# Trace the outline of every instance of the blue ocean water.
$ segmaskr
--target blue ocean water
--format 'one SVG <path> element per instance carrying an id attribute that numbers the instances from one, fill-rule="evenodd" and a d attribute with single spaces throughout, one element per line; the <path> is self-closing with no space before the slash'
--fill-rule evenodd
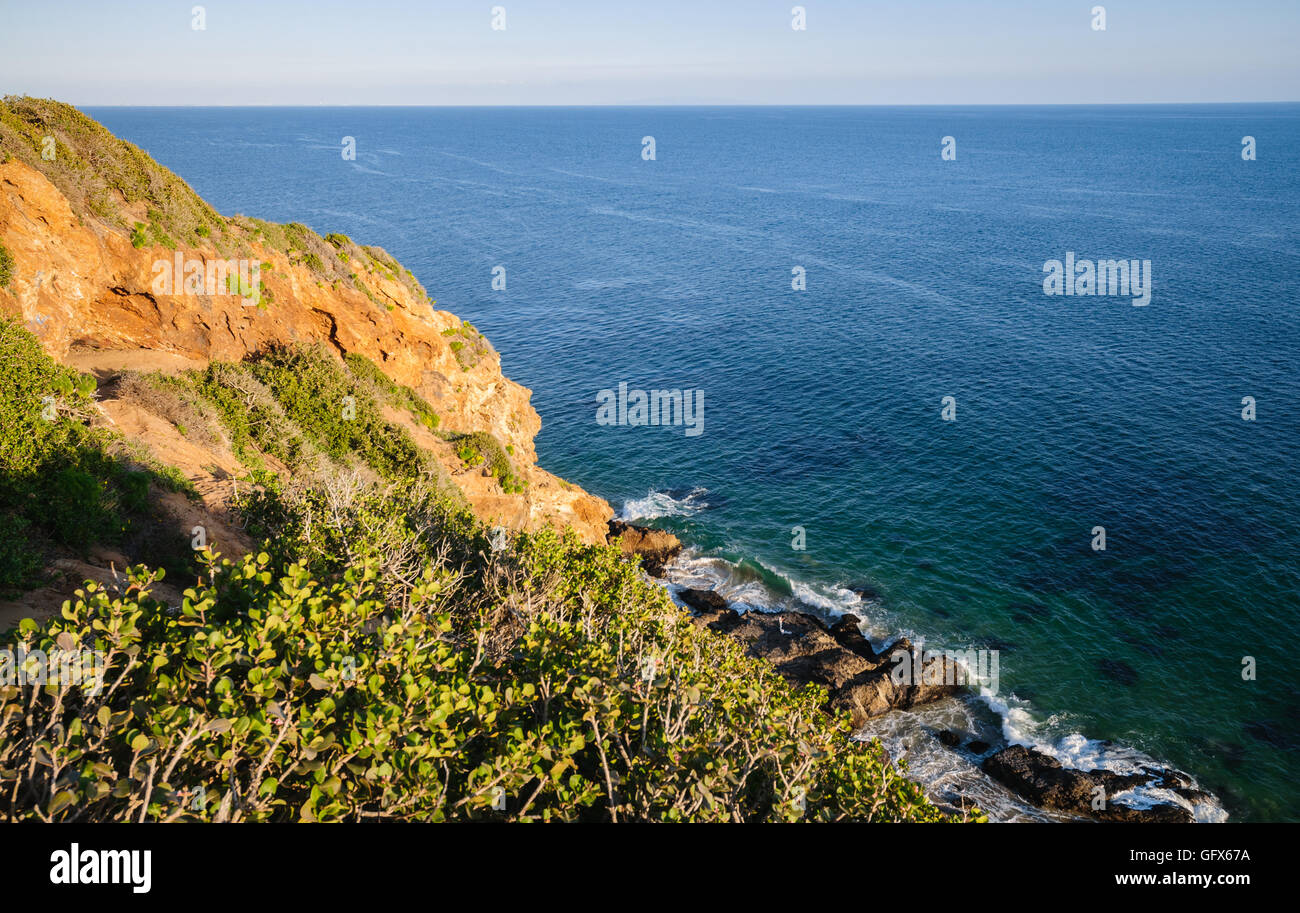
<path id="1" fill-rule="evenodd" d="M 88 109 L 88 113 L 177 172 L 222 212 L 298 222 L 385 247 L 418 275 L 440 307 L 472 320 L 500 350 L 507 375 L 535 390 L 541 463 L 636 516 L 677 530 L 694 546 L 688 571 L 755 605 L 798 604 L 860 613 L 879 636 L 903 631 L 934 646 L 998 648 L 1001 691 L 987 701 L 996 728 L 1085 765 L 1136 750 L 1189 772 L 1237 819 L 1300 820 L 1300 708 L 1290 676 L 1300 610 L 1300 498 L 1296 484 L 1300 430 L 1300 105 L 1021 108 Z M 1043 264 L 1073 251 L 1078 258 L 1150 260 L 1155 283 L 1149 306 L 1120 297 L 1054 297 L 1043 294 Z M 680 427 L 612 427 L 596 424 L 596 392 L 627 386 L 703 390 L 704 434 L 688 437 Z M 1242 160 L 1242 137 L 1256 137 L 1258 160 Z M 942 137 L 956 139 L 956 160 L 941 159 Z M 356 138 L 356 161 L 340 156 L 343 137 Z M 1243 397 L 1255 398 L 1257 420 L 1242 420 Z M 942 399 L 955 398 L 956 421 L 941 419 Z M 1106 551 L 1091 548 L 1095 526 L 1106 528 Z M 805 268 L 807 290 L 792 290 L 793 268 Z M 506 267 L 506 289 L 492 290 L 495 266 Z M 655 161 L 641 158 L 645 136 L 655 137 Z M 793 527 L 805 529 L 806 549 L 792 549 Z"/>

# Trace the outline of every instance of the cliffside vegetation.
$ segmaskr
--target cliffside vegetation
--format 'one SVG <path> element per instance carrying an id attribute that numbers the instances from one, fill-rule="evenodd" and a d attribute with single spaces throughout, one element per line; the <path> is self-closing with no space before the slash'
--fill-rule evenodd
<path id="1" fill-rule="evenodd" d="M 407 442 L 379 417 L 376 390 L 405 401 L 356 361 L 351 369 L 315 350 L 275 349 L 252 361 L 174 377 L 134 376 L 197 439 L 237 440 L 261 453 L 326 459 L 322 471 L 285 478 L 269 473 L 242 489 L 237 508 L 261 551 L 234 562 L 200 549 L 196 566 L 167 576 L 185 588 L 179 606 L 154 597 L 161 570 L 138 567 L 113 591 L 90 583 L 44 625 L 29 620 L 0 636 L 0 650 L 99 651 L 105 663 L 102 688 L 72 681 L 0 686 L 0 818 L 55 821 L 190 820 L 942 820 L 944 816 L 870 744 L 852 741 L 847 719 L 826 715 L 820 689 L 792 686 L 733 641 L 699 628 L 613 547 L 585 546 L 550 531 L 496 542 L 450 491 L 404 456 Z M 109 438 L 88 424 L 92 384 L 52 362 L 25 329 L 1 323 L 5 512 L 33 525 L 76 508 L 80 518 L 131 516 L 139 490 L 108 454 Z M 49 389 L 64 406 L 53 423 L 40 415 Z M 76 536 L 117 535 L 114 518 Z M 357 420 L 343 420 L 338 397 L 354 397 Z M 353 459 L 372 471 L 344 471 Z M 51 520 L 50 536 L 69 532 Z"/>
<path id="2" fill-rule="evenodd" d="M 364 357 L 306 345 L 248 346 L 241 361 L 207 361 L 196 371 L 112 371 L 106 386 L 57 364 L 21 324 L 0 319 L 0 598 L 33 590 L 55 560 L 111 548 L 116 564 L 44 623 L 29 619 L 0 635 L 0 820 L 91 821 L 497 820 L 934 821 L 946 818 L 874 745 L 853 741 L 847 718 L 826 714 L 822 689 L 791 685 L 732 639 L 700 628 L 617 550 L 553 531 L 490 537 L 431 450 L 455 473 L 480 466 L 509 494 L 525 490 L 512 447 L 480 428 L 513 429 L 527 392 L 506 421 L 489 422 L 439 386 L 427 387 L 450 419 Z M 177 177 L 66 104 L 11 96 L 0 103 L 0 159 L 14 157 L 47 176 L 84 224 L 97 223 L 87 248 L 100 248 L 101 224 L 142 248 L 214 247 L 224 258 L 274 250 L 296 268 L 276 286 L 369 304 L 320 290 L 351 287 L 390 311 L 429 300 L 415 278 L 382 250 L 301 226 L 219 215 Z M 162 419 L 174 453 L 219 451 L 241 470 L 231 518 L 203 500 L 184 477 L 109 429 L 95 397 L 102 392 Z M 73 679 L 18 681 L 43 669 L 32 651 L 102 658 L 100 684 Z M 223 558 L 188 533 L 195 517 L 207 516 L 257 543 L 245 558 Z M 473 372 L 492 350 L 472 324 L 445 330 L 458 370 Z M 404 378 L 421 373 L 395 330 L 378 350 L 406 359 Z M 47 239 L 38 232 L 17 252 L 24 265 Z M 183 527 L 159 511 L 164 500 L 185 506 Z M 440 343 L 441 316 L 426 341 Z M 217 466 L 204 484 L 226 482 Z M 607 515 L 595 510 L 598 541 Z"/>
<path id="3" fill-rule="evenodd" d="M 0 516 L 0 596 L 10 595 L 36 584 L 46 551 L 58 547 L 80 555 L 95 544 L 129 544 L 152 553 L 157 564 L 173 569 L 186 567 L 192 557 L 181 540 L 157 526 L 149 495 L 151 485 L 165 490 L 189 492 L 185 479 L 135 452 L 115 434 L 89 424 L 95 380 L 54 363 L 31 334 L 12 321 L 0 319 Z"/>
<path id="4" fill-rule="evenodd" d="M 329 242 L 305 225 L 293 223 L 282 225 L 240 215 L 226 218 L 209 205 L 181 178 L 162 166 L 135 145 L 121 139 L 71 105 L 48 99 L 9 95 L 0 100 L 0 158 L 11 156 L 40 171 L 61 191 L 81 221 L 94 219 L 119 232 L 137 247 L 157 245 L 170 249 L 210 245 L 225 257 L 252 257 L 252 242 L 283 254 L 290 262 L 304 264 L 326 284 L 357 289 L 373 300 L 375 295 L 358 276 L 353 263 L 404 285 L 420 301 L 432 301 L 416 278 L 380 248 L 357 245 L 344 235 L 332 234 Z M 125 211 L 144 212 L 143 220 L 125 215 Z"/>

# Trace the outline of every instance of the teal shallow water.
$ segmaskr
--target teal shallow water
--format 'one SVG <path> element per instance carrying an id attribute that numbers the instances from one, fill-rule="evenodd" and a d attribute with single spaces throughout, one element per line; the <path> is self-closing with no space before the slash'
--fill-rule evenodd
<path id="1" fill-rule="evenodd" d="M 1300 297 L 1300 105 L 1099 108 L 827 109 L 96 109 L 88 112 L 181 174 L 221 211 L 303 223 L 383 246 L 413 270 L 442 307 L 474 321 L 502 352 L 506 374 L 532 388 L 545 426 L 537 445 L 547 468 L 678 532 L 708 555 L 747 567 L 732 583 L 759 604 L 793 596 L 831 609 L 848 606 L 843 587 L 868 586 L 880 596 L 852 606 L 878 631 L 908 632 L 937 645 L 998 647 L 1002 697 L 1020 699 L 1008 728 L 1083 762 L 1114 741 L 1190 771 L 1239 819 L 1300 820 L 1300 789 L 1294 775 L 1300 716 L 1288 676 L 1297 620 Z M 1124 298 L 1045 297 L 1042 265 L 1073 250 L 1081 257 L 1151 259 L 1155 281 L 1151 305 L 1136 309 Z M 597 425 L 596 392 L 618 386 L 703 389 L 706 433 L 688 438 L 680 429 Z M 940 137 L 957 137 L 958 161 L 940 161 Z M 357 162 L 340 159 L 340 137 L 357 137 Z M 1243 135 L 1257 137 L 1259 160 L 1240 160 Z M 1257 398 L 1258 421 L 1241 421 L 1241 397 Z M 940 420 L 941 397 L 956 397 L 957 422 Z M 640 159 L 644 135 L 656 136 L 658 160 Z M 807 291 L 790 289 L 793 266 L 807 269 Z M 1089 548 L 1096 525 L 1107 528 L 1107 551 Z M 507 267 L 507 290 L 490 288 L 495 265 Z M 1242 657 L 1257 661 L 1258 680 L 1242 681 Z M 791 549 L 792 527 L 806 529 L 807 550 Z"/>

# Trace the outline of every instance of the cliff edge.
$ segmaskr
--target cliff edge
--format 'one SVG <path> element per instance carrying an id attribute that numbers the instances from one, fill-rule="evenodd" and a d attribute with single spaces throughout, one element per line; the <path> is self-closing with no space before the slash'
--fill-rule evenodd
<path id="1" fill-rule="evenodd" d="M 0 315 L 22 323 L 57 361 L 96 378 L 98 415 L 92 417 L 185 475 L 202 496 L 202 508 L 219 521 L 236 480 L 251 468 L 227 446 L 197 440 L 184 426 L 121 383 L 123 377 L 193 372 L 218 362 L 238 363 L 276 346 L 317 347 L 338 359 L 364 357 L 392 382 L 414 391 L 434 412 L 424 420 L 401 409 L 385 409 L 388 420 L 405 427 L 418 446 L 432 455 L 481 520 L 513 530 L 572 529 L 584 543 L 605 542 L 612 511 L 607 503 L 539 468 L 533 439 L 542 426 L 528 389 L 503 376 L 499 355 L 473 325 L 439 309 L 414 276 L 381 248 L 364 246 L 341 234 L 321 236 L 305 226 L 220 215 L 174 174 L 69 105 L 46 100 L 9 97 L 0 106 Z M 238 555 L 251 546 L 236 530 L 217 523 L 223 553 Z M 488 446 L 509 469 L 491 470 L 492 461 L 474 458 Z"/>

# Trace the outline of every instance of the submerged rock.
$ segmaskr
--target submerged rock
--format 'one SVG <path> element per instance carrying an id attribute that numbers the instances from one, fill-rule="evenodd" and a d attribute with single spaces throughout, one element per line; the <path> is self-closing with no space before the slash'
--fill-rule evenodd
<path id="1" fill-rule="evenodd" d="M 631 524 L 617 519 L 610 519 L 608 523 L 607 542 L 619 546 L 625 554 L 641 556 L 643 568 L 653 576 L 662 577 L 666 565 L 678 556 L 682 550 L 682 544 L 676 536 L 669 532 Z"/>
<path id="2" fill-rule="evenodd" d="M 1138 786 L 1150 785 L 1168 788 L 1193 801 L 1204 796 L 1202 792 L 1176 785 L 1171 771 L 1152 771 L 1136 774 L 1123 774 L 1097 769 L 1085 771 L 1065 767 L 1054 758 L 1023 745 L 1012 745 L 992 755 L 983 762 L 982 768 L 987 774 L 1039 807 L 1087 816 L 1101 821 L 1160 823 L 1191 823 L 1194 819 L 1188 810 L 1179 805 L 1161 804 L 1143 808 L 1110 801 L 1110 797 Z M 1105 800 L 1103 808 L 1094 808 L 1094 801 L 1097 797 Z"/>
<path id="3" fill-rule="evenodd" d="M 1098 663 L 1099 670 L 1105 675 L 1113 680 L 1130 687 L 1137 683 L 1139 676 L 1138 672 L 1129 664 L 1121 660 L 1105 659 Z"/>

